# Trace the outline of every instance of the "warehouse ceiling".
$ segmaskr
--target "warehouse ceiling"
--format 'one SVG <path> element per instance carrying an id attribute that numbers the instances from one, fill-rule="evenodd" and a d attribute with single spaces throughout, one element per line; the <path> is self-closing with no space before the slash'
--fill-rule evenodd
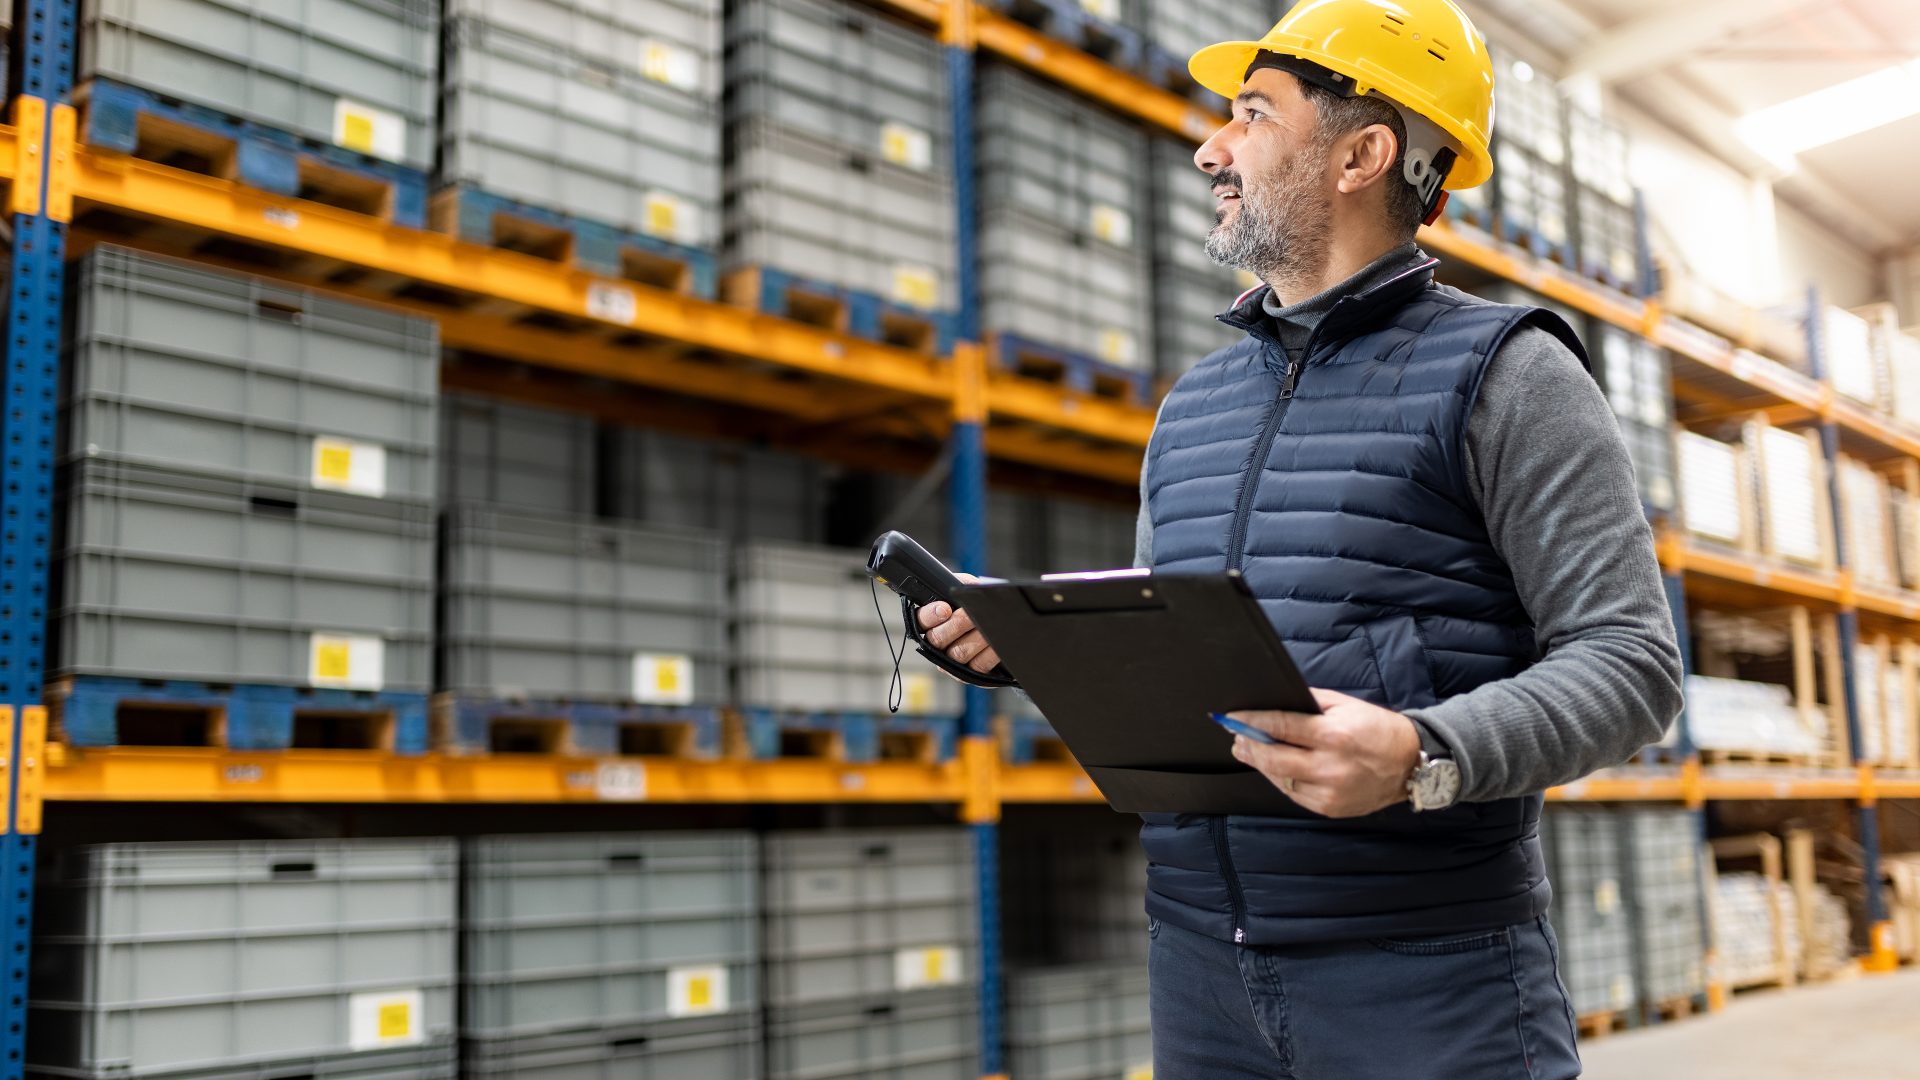
<path id="1" fill-rule="evenodd" d="M 1524 39 L 1549 54 L 1540 58 L 1574 87 L 1602 85 L 1751 174 L 1778 177 L 1775 191 L 1871 251 L 1891 251 L 1920 246 L 1920 0 L 1466 0 L 1494 41 Z M 1878 80 L 1857 93 L 1836 89 L 1868 76 Z M 1743 130 L 1739 121 L 1773 106 L 1782 111 L 1757 117 Z M 1850 126 L 1868 128 L 1838 138 Z"/>

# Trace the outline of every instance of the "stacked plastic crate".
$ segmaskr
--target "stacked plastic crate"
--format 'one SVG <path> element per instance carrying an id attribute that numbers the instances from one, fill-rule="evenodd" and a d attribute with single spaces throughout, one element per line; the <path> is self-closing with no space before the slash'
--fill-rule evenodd
<path id="1" fill-rule="evenodd" d="M 729 11 L 727 33 L 730 82 L 727 101 L 726 274 L 730 298 L 779 314 L 803 314 L 805 304 L 821 308 L 841 331 L 936 353 L 947 352 L 958 295 L 950 103 L 939 47 L 932 37 L 875 12 L 821 0 L 745 0 Z"/>
<path id="2" fill-rule="evenodd" d="M 1575 247 L 1578 268 L 1584 275 L 1631 294 L 1640 290 L 1640 244 L 1633 189 L 1630 181 L 1627 138 L 1623 128 L 1604 118 L 1575 107 L 1568 110 L 1568 136 L 1572 215 L 1578 229 Z"/>
<path id="3" fill-rule="evenodd" d="M 1836 307 L 1826 307 L 1817 313 L 1826 376 L 1836 391 L 1870 407 L 1891 413 L 1893 402 L 1892 388 L 1888 363 L 1889 351 L 1875 346 L 1873 325 L 1858 314 Z"/>
<path id="4" fill-rule="evenodd" d="M 812 544 L 823 539 L 828 516 L 829 468 L 817 459 L 741 443 L 620 426 L 603 428 L 608 514 L 621 520 L 713 530 L 735 542 L 759 539 Z"/>
<path id="5" fill-rule="evenodd" d="M 1503 62 L 1499 123 L 1496 129 L 1495 160 L 1496 208 L 1502 236 L 1542 257 L 1568 263 L 1572 258 L 1572 215 L 1565 176 L 1567 149 L 1564 104 L 1555 82 L 1518 59 Z"/>
<path id="6" fill-rule="evenodd" d="M 82 7 L 77 100 L 87 103 L 82 141 L 220 175 L 231 175 L 256 188 L 339 203 L 417 227 L 422 223 L 426 172 L 434 161 L 435 90 L 439 56 L 439 9 L 432 0 L 331 0 L 294 6 L 257 0 L 103 0 Z"/>
<path id="7" fill-rule="evenodd" d="M 711 251 L 719 236 L 720 146 L 720 6 L 717 0 L 638 0 L 612 5 L 563 0 L 456 0 L 449 4 L 441 105 L 439 183 L 434 212 L 440 226 L 477 242 L 526 247 L 536 254 L 564 258 L 600 273 L 670 284 L 699 294 L 713 291 Z"/>
<path id="8" fill-rule="evenodd" d="M 1209 107 L 1224 112 L 1229 104 L 1220 96 L 1196 87 L 1187 69 L 1189 58 L 1202 48 L 1223 41 L 1256 39 L 1276 21 L 1284 4 L 1277 4 L 1272 0 L 1138 0 L 1138 25 L 1143 37 L 1145 67 L 1150 77 L 1173 90 L 1190 92 Z"/>
<path id="9" fill-rule="evenodd" d="M 927 1080 L 971 1080 L 978 1075 L 978 953 L 970 831 L 959 828 L 769 833 L 764 841 L 767 1080 L 833 1080 L 910 1076 Z"/>
<path id="10" fill-rule="evenodd" d="M 1687 1009 L 1706 988 L 1704 957 L 1706 940 L 1700 826 L 1696 813 L 1680 807 L 1642 806 L 1617 810 L 1623 843 L 1624 873 L 1634 933 L 1637 978 L 1642 1000 L 1649 1009 L 1668 1009 L 1685 1000 Z"/>
<path id="11" fill-rule="evenodd" d="M 443 396 L 441 414 L 441 491 L 444 504 L 483 504 L 524 511 L 570 515 L 589 515 L 595 510 L 597 465 L 596 426 L 592 418 L 583 414 L 448 392 Z"/>
<path id="12" fill-rule="evenodd" d="M 1562 975 L 1579 1016 L 1628 1011 L 1639 999 L 1634 977 L 1633 942 L 1616 817 L 1612 811 L 1601 807 L 1569 806 L 1551 808 L 1544 817 L 1542 831 L 1554 893 L 1551 917 L 1562 947 Z"/>
<path id="13" fill-rule="evenodd" d="M 623 1080 L 635 1076 L 759 1078 L 759 848 L 752 834 L 712 830 L 702 833 L 483 837 L 466 842 L 461 980 L 464 1075 L 469 1078 L 575 1078 L 579 1080 Z"/>
<path id="14" fill-rule="evenodd" d="M 1674 512 L 1678 501 L 1674 472 L 1674 440 L 1672 386 L 1669 356 L 1664 350 L 1643 338 L 1597 320 L 1591 321 L 1588 339 L 1593 365 L 1620 425 L 1634 466 L 1642 502 L 1651 510 L 1663 514 Z"/>
<path id="15" fill-rule="evenodd" d="M 365 841 L 133 844 L 68 849 L 44 861 L 37 886 L 33 975 L 30 986 L 27 1076 L 94 1079 L 186 1076 L 222 1080 L 301 1076 L 341 1080 L 451 1080 L 455 1076 L 456 852 L 451 840 Z"/>
<path id="16" fill-rule="evenodd" d="M 1138 129 L 1063 90 L 1010 67 L 991 66 L 980 71 L 978 121 L 980 280 L 983 324 L 1000 364 L 1028 373 L 1056 378 L 1072 388 L 1145 400 L 1150 386 L 1153 348 L 1148 251 L 1149 162 L 1146 136 Z"/>
<path id="17" fill-rule="evenodd" d="M 1148 973 L 1144 963 L 1106 964 L 1018 972 L 1009 977 L 1007 988 L 1008 1036 L 1013 1074 L 1027 1080 L 1144 1080 L 1153 1074 Z"/>
<path id="18" fill-rule="evenodd" d="M 1239 294 L 1259 283 L 1252 275 L 1221 266 L 1209 258 L 1204 247 L 1215 218 L 1209 177 L 1194 166 L 1192 146 L 1186 141 L 1161 137 L 1151 143 L 1153 189 L 1152 195 L 1155 373 L 1163 379 L 1176 378 L 1212 352 L 1244 339 L 1244 333 L 1219 322 L 1215 316 L 1228 309 Z"/>
<path id="19" fill-rule="evenodd" d="M 53 670 L 61 731 L 72 745 L 154 742 L 253 748 L 351 745 L 419 753 L 425 742 L 425 695 L 431 678 L 438 347 L 433 323 L 284 286 L 102 247 L 77 268 L 64 431 Z"/>

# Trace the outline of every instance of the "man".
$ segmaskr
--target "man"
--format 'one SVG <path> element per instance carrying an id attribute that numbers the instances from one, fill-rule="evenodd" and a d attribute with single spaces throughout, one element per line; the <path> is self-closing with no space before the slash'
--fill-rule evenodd
<path id="1" fill-rule="evenodd" d="M 1313 687 L 1323 714 L 1234 713 L 1280 742 L 1234 741 L 1233 752 L 1311 813 L 1294 818 L 1147 817 L 1155 1073 L 1165 1079 L 1253 1077 L 1299 1080 L 1565 1080 L 1579 1075 L 1573 1016 L 1559 978 L 1537 831 L 1543 789 L 1622 761 L 1661 735 L 1681 704 L 1679 652 L 1625 446 L 1572 329 L 1544 310 L 1491 305 L 1431 282 L 1434 263 L 1413 245 L 1418 224 L 1439 211 L 1441 188 L 1477 185 L 1491 173 L 1492 72 L 1480 34 L 1448 0 L 1322 0 L 1299 5 L 1259 42 L 1230 42 L 1200 51 L 1190 64 L 1197 81 L 1233 100 L 1233 118 L 1194 155 L 1220 201 L 1208 253 L 1264 280 L 1220 318 L 1249 336 L 1192 368 L 1164 401 L 1143 468 L 1137 562 L 1158 572 L 1241 570 Z M 965 614 L 935 604 L 921 613 L 933 644 L 983 672 L 1000 661 Z"/>

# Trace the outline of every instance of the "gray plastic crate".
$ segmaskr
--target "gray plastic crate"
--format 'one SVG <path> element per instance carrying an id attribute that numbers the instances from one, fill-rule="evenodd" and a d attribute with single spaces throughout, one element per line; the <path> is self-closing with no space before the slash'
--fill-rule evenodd
<path id="1" fill-rule="evenodd" d="M 65 418 L 67 457 L 101 456 L 188 471 L 381 497 L 388 501 L 430 502 L 434 497 L 439 355 L 435 322 L 254 278 L 104 246 L 80 264 Z M 317 440 L 346 440 L 345 457 L 325 457 Z"/>
<path id="2" fill-rule="evenodd" d="M 445 504 L 477 503 L 564 514 L 590 515 L 595 509 L 597 467 L 596 426 L 592 418 L 578 413 L 508 403 L 486 398 L 449 394 L 442 399 L 441 488 Z"/>
<path id="3" fill-rule="evenodd" d="M 123 464 L 84 462 L 70 468 L 56 574 L 59 580 L 53 670 L 59 673 L 309 686 L 317 634 L 370 638 L 355 659 L 379 652 L 380 672 L 364 667 L 349 673 L 347 688 L 421 692 L 430 690 L 435 528 L 431 509 L 351 496 L 188 476 Z"/>
<path id="4" fill-rule="evenodd" d="M 1094 240 L 1018 210 L 993 210 L 983 214 L 980 241 L 983 324 L 989 332 L 1010 333 L 1085 355 L 1121 368 L 1146 371 L 1151 364 L 1153 344 L 1148 262 L 1144 251 Z"/>
<path id="5" fill-rule="evenodd" d="M 865 551 L 755 541 L 738 549 L 735 585 L 735 702 L 743 707 L 808 712 L 880 712 L 885 709 L 894 666 L 886 635 L 900 641 L 899 606 L 881 591 L 877 612 L 874 588 L 864 569 Z M 903 697 L 901 713 L 956 716 L 961 708 L 960 684 L 911 651 L 902 659 Z"/>
<path id="6" fill-rule="evenodd" d="M 1553 889 L 1552 921 L 1561 945 L 1561 973 L 1577 1013 L 1583 1015 L 1629 1009 L 1640 1000 L 1634 975 L 1633 938 L 1617 819 L 1610 809 L 1571 806 L 1553 808 L 1544 817 L 1542 831 Z"/>
<path id="7" fill-rule="evenodd" d="M 441 178 L 448 183 L 471 184 L 492 194 L 683 245 L 710 249 L 718 236 L 721 181 L 719 103 L 707 87 L 691 92 L 648 76 L 637 55 L 628 66 L 611 66 L 553 43 L 471 18 L 460 18 L 449 26 L 441 127 Z"/>
<path id="8" fill-rule="evenodd" d="M 1206 253 L 1204 245 L 1214 223 L 1214 200 L 1209 188 L 1210 178 L 1193 164 L 1193 146 L 1182 139 L 1154 138 L 1151 143 L 1153 194 L 1152 198 L 1154 323 L 1156 331 L 1155 373 L 1174 378 L 1210 353 L 1243 340 L 1245 333 L 1216 321 L 1216 315 L 1228 309 L 1236 297 L 1259 282 L 1253 276 L 1216 264 Z"/>
<path id="9" fill-rule="evenodd" d="M 124 844 L 74 849 L 49 858 L 40 873 L 30 1005 L 31 1052 L 36 1066 L 128 1077 L 207 1073 L 343 1057 L 356 1051 L 422 1049 L 453 1037 L 457 858 L 451 840 L 363 840 Z"/>
<path id="10" fill-rule="evenodd" d="M 468 1041 L 462 1074 L 467 1080 L 710 1080 L 760 1080 L 760 1046 L 759 1019 L 751 1014 L 707 1019 L 669 1021 L 640 1027 L 531 1038 Z"/>
<path id="11" fill-rule="evenodd" d="M 766 1050 L 768 1080 L 972 1080 L 979 1075 L 978 1007 L 973 989 L 928 991 L 915 996 L 769 1008 Z"/>
<path id="12" fill-rule="evenodd" d="M 599 0 L 448 0 L 444 14 L 449 21 L 472 20 L 548 43 L 603 70 L 638 71 L 695 97 L 718 98 L 720 91 L 721 10 L 718 0 L 621 0 L 616 4 Z"/>
<path id="13" fill-rule="evenodd" d="M 1198 274 L 1180 269 L 1161 269 L 1154 273 L 1156 350 L 1154 372 L 1164 378 L 1176 378 L 1213 353 L 1247 340 L 1245 332 L 1219 322 L 1216 316 L 1229 309 L 1244 287 L 1235 275 Z"/>
<path id="14" fill-rule="evenodd" d="M 737 73 L 728 91 L 728 124 L 766 123 L 849 152 L 907 165 L 934 178 L 951 175 L 951 120 L 946 73 L 938 43 L 931 34 L 901 24 L 876 11 L 815 0 L 743 0 L 732 8 L 726 24 L 730 71 Z"/>
<path id="15" fill-rule="evenodd" d="M 519 514 L 470 506 L 450 509 L 444 524 L 445 562 L 442 684 L 451 691 L 498 697 L 544 697 L 673 705 L 720 703 L 726 692 L 727 547 L 718 534 L 602 523 L 586 519 Z M 684 657 L 691 663 L 692 685 L 671 701 L 635 684 L 642 654 Z"/>
<path id="16" fill-rule="evenodd" d="M 1637 970 L 1644 1000 L 1662 1005 L 1679 998 L 1690 998 L 1705 991 L 1703 910 L 1699 827 L 1695 813 L 1682 808 L 1636 807 L 1618 810 L 1626 855 L 1629 902 L 1633 910 Z"/>
<path id="17" fill-rule="evenodd" d="M 1174 59 L 1183 63 L 1201 48 L 1223 41 L 1256 39 L 1277 21 L 1280 8 L 1287 6 L 1271 0 L 1136 0 L 1139 8 L 1138 24 L 1148 45 L 1164 49 Z M 1216 107 L 1224 107 L 1224 100 L 1215 96 Z"/>
<path id="18" fill-rule="evenodd" d="M 485 837 L 466 842 L 463 948 L 464 1037 L 488 1040 L 616 1028 L 723 1013 L 750 1017 L 757 1005 L 758 847 L 752 834 L 718 831 L 709 833 Z"/>
<path id="19" fill-rule="evenodd" d="M 1145 901 L 1148 862 L 1138 837 L 1138 822 L 1116 815 L 1091 825 L 1077 818 L 1072 827 L 1009 826 L 1002 832 L 1002 914 L 1007 954 L 1012 960 L 1038 966 L 1145 962 L 1150 941 Z"/>
<path id="20" fill-rule="evenodd" d="M 956 305 L 955 203 L 951 183 L 937 173 L 898 165 L 870 153 L 856 154 L 758 120 L 734 126 L 726 218 L 726 259 L 729 267 L 765 266 L 872 295 L 906 307 L 945 311 Z"/>
<path id="21" fill-rule="evenodd" d="M 973 903 L 972 836 L 960 827 L 923 829 L 769 833 L 764 839 L 766 1001 L 781 1006 L 881 997 L 902 999 L 975 985 L 977 978 L 977 925 Z"/>
<path id="22" fill-rule="evenodd" d="M 1128 568 L 1133 561 L 1137 508 L 1085 502 L 1068 498 L 1050 498 L 1043 503 L 1044 550 L 1046 554 L 1044 573 Z"/>
<path id="23" fill-rule="evenodd" d="M 1578 225 L 1578 252 L 1582 271 L 1598 275 L 1618 287 L 1633 289 L 1639 285 L 1640 270 L 1639 243 L 1635 211 L 1631 203 L 1619 201 L 1601 192 L 1576 184 L 1574 212 Z"/>
<path id="24" fill-rule="evenodd" d="M 1536 254 L 1555 255 L 1563 260 L 1571 257 L 1571 206 L 1563 165 L 1548 161 L 1515 143 L 1499 143 L 1495 148 L 1497 187 L 1497 205 L 1508 239 L 1534 243 Z"/>
<path id="25" fill-rule="evenodd" d="M 1148 973 L 1145 963 L 1133 962 L 1014 972 L 1007 981 L 1008 1037 L 1012 1074 L 1026 1080 L 1122 1080 L 1151 1071 L 1152 1059 Z"/>
<path id="26" fill-rule="evenodd" d="M 983 209 L 1016 208 L 1063 229 L 1094 236 L 1125 248 L 1145 248 L 1148 226 L 1143 217 L 1149 201 L 1147 137 L 1144 132 L 1067 91 L 1010 67 L 985 66 L 979 82 L 978 159 L 980 204 Z"/>
<path id="27" fill-rule="evenodd" d="M 262 0 L 87 0 L 81 9 L 80 78 L 107 77 L 323 142 L 336 142 L 342 102 L 373 107 L 395 117 L 394 146 L 380 149 L 384 124 L 375 124 L 376 153 L 417 169 L 431 168 L 439 42 L 438 5 L 427 0 L 314 0 L 298 5 Z"/>
<path id="28" fill-rule="evenodd" d="M 458 1080 L 459 1068 L 457 1043 L 451 1038 L 441 1038 L 420 1047 L 397 1050 L 373 1050 L 299 1058 L 262 1065 L 167 1071 L 164 1080 Z M 103 1080 L 103 1076 L 123 1076 L 121 1072 L 100 1073 L 88 1070 L 29 1065 L 24 1073 L 28 1080 L 49 1080 L 56 1077 L 77 1080 Z"/>
<path id="29" fill-rule="evenodd" d="M 732 539 L 759 539 L 809 543 L 821 539 L 826 524 L 827 469 L 815 459 L 733 443 L 631 428 L 615 428 L 610 431 L 610 515 L 629 520 L 713 530 Z"/>

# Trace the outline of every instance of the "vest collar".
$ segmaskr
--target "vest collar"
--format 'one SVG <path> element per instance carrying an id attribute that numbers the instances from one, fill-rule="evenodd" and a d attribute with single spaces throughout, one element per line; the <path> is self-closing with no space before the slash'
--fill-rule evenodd
<path id="1" fill-rule="evenodd" d="M 1439 259 L 1424 255 L 1420 260 L 1397 274 L 1362 291 L 1340 298 L 1317 324 L 1304 351 L 1309 362 L 1324 349 L 1340 343 L 1376 325 L 1431 285 Z M 1276 347 L 1280 345 L 1272 317 L 1265 312 L 1264 301 L 1272 287 L 1262 284 L 1241 295 L 1229 310 L 1216 316 L 1218 320 Z"/>

